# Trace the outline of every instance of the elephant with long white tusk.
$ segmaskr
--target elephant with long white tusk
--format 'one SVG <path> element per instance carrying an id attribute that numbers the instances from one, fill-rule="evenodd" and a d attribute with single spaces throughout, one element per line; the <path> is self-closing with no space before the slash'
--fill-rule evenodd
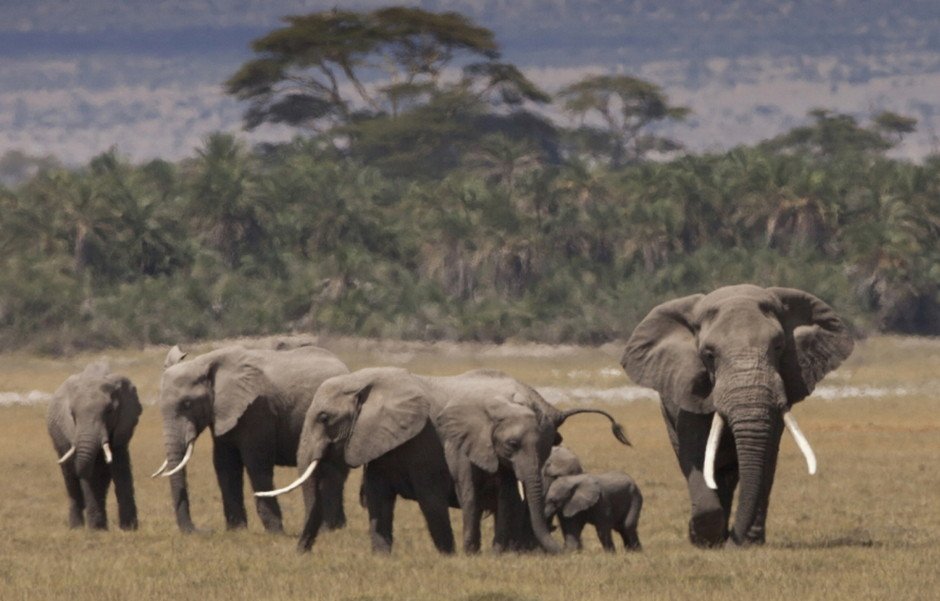
<path id="1" fill-rule="evenodd" d="M 49 406 L 47 425 L 64 479 L 69 499 L 69 527 L 76 528 L 86 524 L 93 529 L 107 529 L 106 495 L 109 484 L 113 480 L 118 504 L 119 526 L 126 530 L 137 529 L 138 522 L 128 446 L 141 412 L 141 408 L 136 389 L 126 377 L 111 373 L 105 363 L 92 363 L 82 372 L 69 377 L 54 394 Z"/>
<path id="2" fill-rule="evenodd" d="M 729 537 L 737 544 L 759 544 L 765 541 L 765 526 L 781 436 L 785 428 L 791 433 L 804 456 L 810 475 L 817 471 L 816 457 L 791 412 L 794 405 L 810 395 L 817 383 L 851 354 L 854 344 L 851 334 L 831 307 L 813 295 L 797 289 L 736 285 L 663 303 L 653 309 L 635 329 L 620 361 L 633 381 L 659 391 L 668 433 L 687 483 L 691 502 L 690 541 L 699 546 L 719 546 Z M 733 526 L 729 532 L 731 505 L 737 487 L 739 498 Z"/>

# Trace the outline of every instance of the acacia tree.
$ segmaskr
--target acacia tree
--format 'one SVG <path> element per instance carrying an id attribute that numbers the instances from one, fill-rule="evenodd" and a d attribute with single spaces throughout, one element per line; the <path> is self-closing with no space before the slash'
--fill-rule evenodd
<path id="1" fill-rule="evenodd" d="M 587 77 L 562 89 L 558 94 L 566 111 L 579 118 L 580 126 L 572 133 L 577 147 L 583 152 L 608 157 L 611 166 L 617 167 L 640 160 L 651 151 L 673 151 L 682 148 L 679 143 L 669 138 L 642 132 L 654 123 L 666 120 L 681 121 L 691 112 L 688 107 L 670 105 L 667 96 L 658 85 L 625 75 L 596 75 Z M 588 120 L 599 118 L 603 126 L 592 125 Z"/>

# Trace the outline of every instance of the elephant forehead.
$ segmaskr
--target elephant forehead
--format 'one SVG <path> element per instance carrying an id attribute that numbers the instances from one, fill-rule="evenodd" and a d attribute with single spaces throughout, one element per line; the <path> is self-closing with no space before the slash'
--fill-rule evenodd
<path id="1" fill-rule="evenodd" d="M 752 285 L 738 285 L 720 288 L 710 293 L 704 297 L 696 304 L 693 316 L 696 323 L 703 324 L 720 318 L 729 319 L 739 318 L 748 319 L 760 314 L 780 313 L 782 306 L 778 298 L 768 290 Z"/>

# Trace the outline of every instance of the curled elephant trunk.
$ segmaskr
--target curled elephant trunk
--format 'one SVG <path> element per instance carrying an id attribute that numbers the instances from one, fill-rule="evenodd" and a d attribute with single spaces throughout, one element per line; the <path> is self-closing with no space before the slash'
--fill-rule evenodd
<path id="1" fill-rule="evenodd" d="M 605 416 L 611 423 L 612 433 L 619 442 L 627 446 L 632 446 L 625 433 L 623 426 L 618 423 L 610 414 L 603 410 L 590 408 L 578 408 L 568 410 L 561 413 L 559 418 L 555 425 L 556 429 L 570 417 L 577 414 L 588 413 L 593 413 Z"/>

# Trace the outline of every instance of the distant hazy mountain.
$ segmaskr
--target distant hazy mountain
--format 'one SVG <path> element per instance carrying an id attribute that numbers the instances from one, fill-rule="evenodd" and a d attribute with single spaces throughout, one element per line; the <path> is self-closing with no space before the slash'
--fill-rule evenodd
<path id="1" fill-rule="evenodd" d="M 694 149 L 721 149 L 770 137 L 803 121 L 807 110 L 819 106 L 864 116 L 886 109 L 918 117 L 919 131 L 897 152 L 915 159 L 938 149 L 940 81 L 940 1 L 893 1 L 655 0 L 645 1 L 565 0 L 430 0 L 406 3 L 434 10 L 457 10 L 495 31 L 508 59 L 525 68 L 532 78 L 550 90 L 590 72 L 612 71 L 636 74 L 663 85 L 674 101 L 692 106 L 694 118 L 670 132 Z M 53 154 L 67 162 L 81 162 L 113 145 L 134 159 L 187 156 L 209 130 L 240 128 L 241 106 L 221 93 L 220 85 L 249 54 L 248 42 L 278 25 L 280 16 L 334 8 L 367 9 L 389 4 L 384 2 L 221 0 L 204 1 L 0 0 L 0 152 L 15 148 L 33 154 Z M 267 129 L 253 134 L 254 139 L 284 138 L 289 130 Z"/>

